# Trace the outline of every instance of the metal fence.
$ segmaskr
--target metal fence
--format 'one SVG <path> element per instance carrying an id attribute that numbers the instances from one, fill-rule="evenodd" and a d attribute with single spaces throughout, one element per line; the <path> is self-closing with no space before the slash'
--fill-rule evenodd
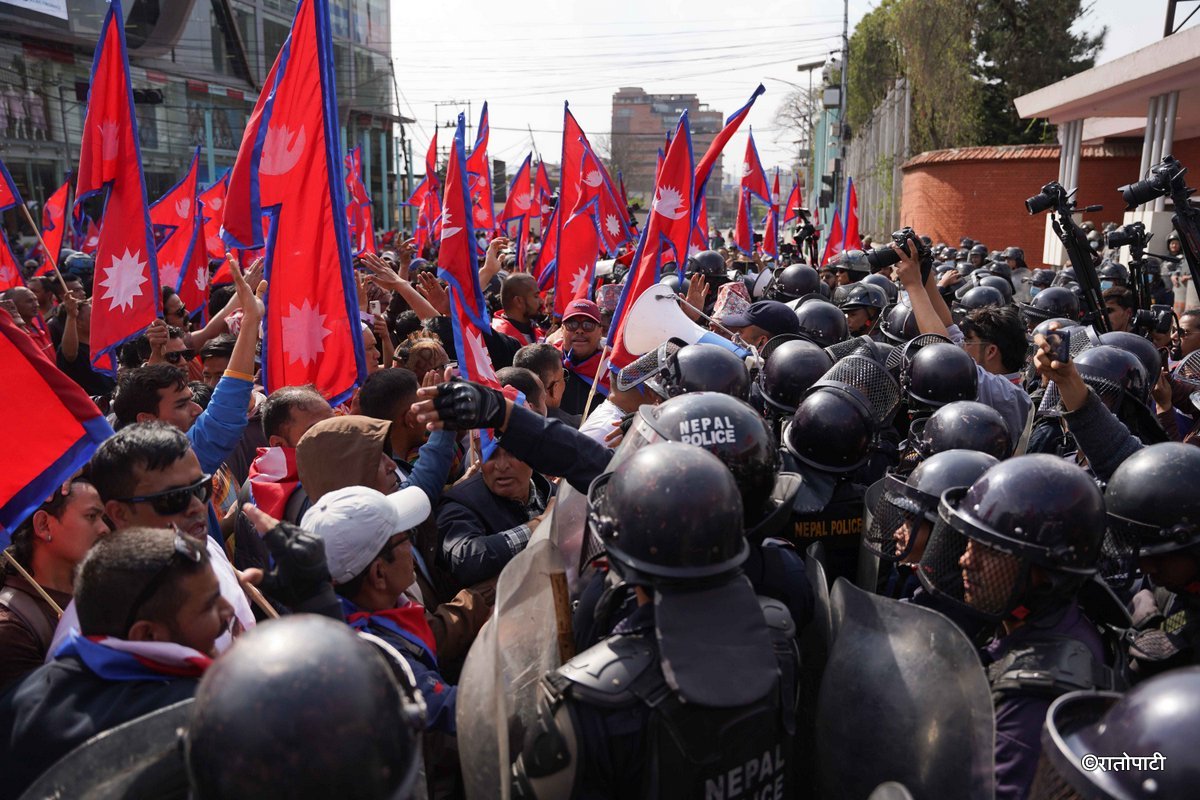
<path id="1" fill-rule="evenodd" d="M 853 180 L 856 189 L 860 234 L 870 236 L 878 243 L 899 226 L 902 185 L 901 166 L 909 155 L 911 107 L 911 91 L 906 79 L 900 78 L 872 113 L 868 122 L 852 133 L 853 137 L 847 149 L 846 175 Z"/>

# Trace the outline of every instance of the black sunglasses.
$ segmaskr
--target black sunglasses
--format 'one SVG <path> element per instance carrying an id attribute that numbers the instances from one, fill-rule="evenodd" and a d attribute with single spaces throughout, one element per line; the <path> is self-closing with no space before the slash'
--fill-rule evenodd
<path id="1" fill-rule="evenodd" d="M 164 357 L 169 363 L 176 364 L 189 362 L 195 357 L 195 351 L 192 349 L 183 349 L 185 350 L 163 353 Z"/>
<path id="2" fill-rule="evenodd" d="M 175 526 L 174 549 L 167 561 L 144 586 L 132 604 L 124 628 L 127 633 L 137 619 L 138 612 L 160 589 L 171 569 L 178 562 L 199 564 L 203 558 L 204 552 L 200 544 L 186 537 L 179 529 Z"/>
<path id="3" fill-rule="evenodd" d="M 167 315 L 186 317 L 188 312 L 186 305 L 181 305 L 178 310 L 171 312 L 166 312 Z"/>
<path id="4" fill-rule="evenodd" d="M 211 498 L 213 491 L 211 474 L 205 474 L 195 483 L 187 486 L 168 489 L 154 494 L 124 498 L 116 498 L 117 502 L 134 503 L 150 503 L 155 512 L 164 516 L 172 516 L 184 512 L 189 506 L 193 497 L 206 505 Z"/>
<path id="5" fill-rule="evenodd" d="M 583 319 L 571 319 L 563 323 L 563 327 L 572 332 L 578 331 L 582 328 L 586 332 L 594 332 L 600 325 L 593 320 Z"/>

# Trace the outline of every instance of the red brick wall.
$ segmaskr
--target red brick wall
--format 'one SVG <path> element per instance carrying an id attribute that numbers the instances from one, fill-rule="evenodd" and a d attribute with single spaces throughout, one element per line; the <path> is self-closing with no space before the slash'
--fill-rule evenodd
<path id="1" fill-rule="evenodd" d="M 901 225 L 910 225 L 919 233 L 956 246 L 962 237 L 969 236 L 995 250 L 1012 245 L 1023 247 L 1031 264 L 1041 258 L 1045 227 L 1044 215 L 1029 217 L 1023 201 L 1037 192 L 1043 184 L 1058 177 L 1058 147 L 1036 147 L 1024 152 L 1019 148 L 972 148 L 961 151 L 944 151 L 917 156 L 903 167 Z M 1083 215 L 1098 226 L 1107 221 L 1121 222 L 1124 206 L 1116 187 L 1138 179 L 1139 157 L 1131 154 L 1141 148 L 1126 146 L 1121 155 L 1102 155 L 1099 148 L 1085 148 L 1081 161 L 1078 199 L 1081 204 L 1103 204 L 1104 211 Z M 1191 183 L 1200 185 L 1200 137 L 1177 142 L 1172 153 L 1198 175 Z"/>

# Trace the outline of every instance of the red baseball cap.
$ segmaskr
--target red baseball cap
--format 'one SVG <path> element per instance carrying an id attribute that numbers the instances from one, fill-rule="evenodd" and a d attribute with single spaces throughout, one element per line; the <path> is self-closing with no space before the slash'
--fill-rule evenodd
<path id="1" fill-rule="evenodd" d="M 592 301 L 585 299 L 577 299 L 568 304 L 565 310 L 563 317 L 564 321 L 573 317 L 582 316 L 586 317 L 600 324 L 602 321 L 599 307 Z"/>

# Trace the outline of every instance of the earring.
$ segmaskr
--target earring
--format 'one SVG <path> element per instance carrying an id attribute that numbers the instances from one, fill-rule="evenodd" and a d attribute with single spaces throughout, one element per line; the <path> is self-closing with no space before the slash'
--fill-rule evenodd
<path id="1" fill-rule="evenodd" d="M 45 543 L 50 543 L 52 540 L 52 535 L 50 534 L 46 534 L 44 538 Z"/>

